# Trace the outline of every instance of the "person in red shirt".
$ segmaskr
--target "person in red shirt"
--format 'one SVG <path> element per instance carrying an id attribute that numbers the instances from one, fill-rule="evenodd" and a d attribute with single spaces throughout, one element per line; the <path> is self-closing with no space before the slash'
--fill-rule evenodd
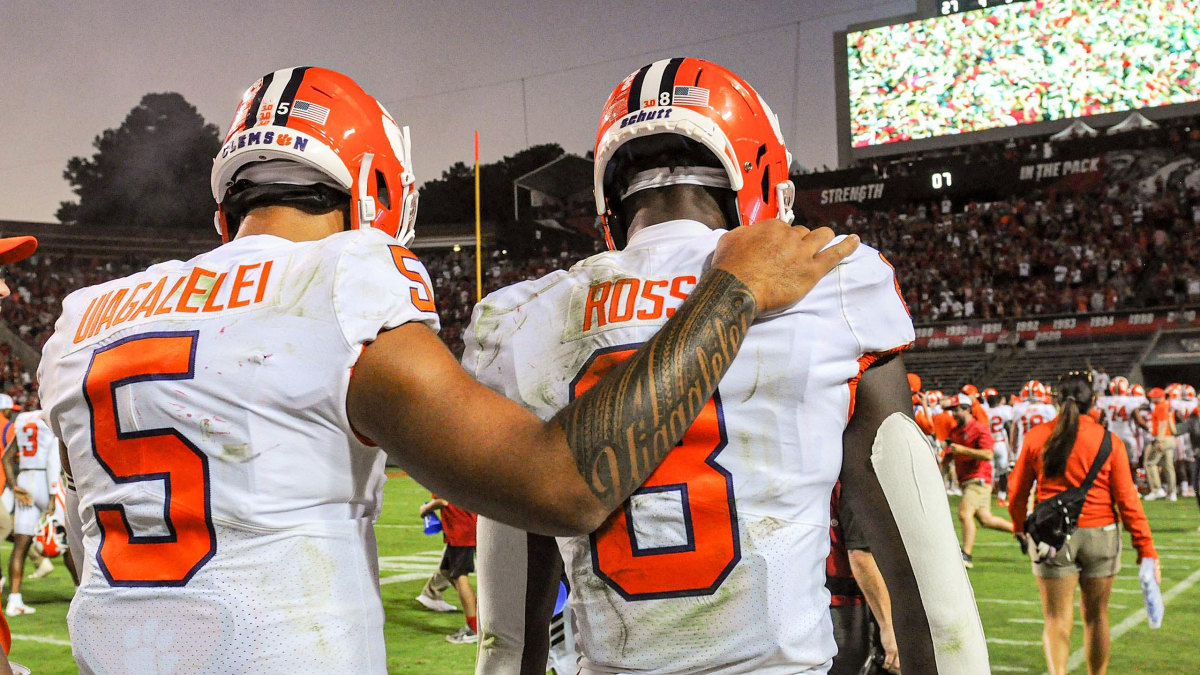
<path id="1" fill-rule="evenodd" d="M 435 495 L 432 500 L 422 505 L 419 513 L 423 517 L 436 510 L 440 511 L 446 548 L 439 568 L 454 586 L 460 597 L 466 625 L 454 634 L 447 636 L 447 641 L 457 644 L 474 643 L 478 641 L 477 608 L 476 597 L 468 576 L 475 571 L 474 562 L 476 542 L 476 514 L 453 505 Z"/>
<path id="2" fill-rule="evenodd" d="M 1109 654 L 1108 604 L 1114 578 L 1120 569 L 1120 537 L 1114 507 L 1130 534 L 1140 562 L 1144 558 L 1155 559 L 1155 576 L 1161 584 L 1161 571 L 1148 522 L 1145 517 L 1132 476 L 1123 440 L 1112 434 L 1110 454 L 1086 496 L 1075 532 L 1055 557 L 1032 565 L 1040 592 L 1045 621 L 1042 640 L 1049 673 L 1065 673 L 1073 624 L 1074 589 L 1077 583 L 1081 587 L 1085 650 L 1089 673 L 1105 673 Z M 1036 480 L 1038 502 L 1084 482 L 1104 438 L 1105 428 L 1083 412 L 1096 403 L 1090 373 L 1074 372 L 1060 377 L 1057 398 L 1062 410 L 1058 419 L 1035 426 L 1025 436 L 1022 450 L 1010 477 L 1010 512 L 1016 532 L 1024 532 L 1030 490 Z"/>
<path id="3" fill-rule="evenodd" d="M 947 440 L 947 457 L 953 459 L 958 480 L 962 493 L 958 511 L 962 532 L 962 557 L 966 568 L 973 568 L 972 553 L 976 535 L 976 521 L 985 528 L 1012 533 L 1012 523 L 991 513 L 991 498 L 993 478 L 993 455 L 994 441 L 989 429 L 975 418 L 971 399 L 961 395 L 950 398 L 944 407 L 949 410 L 956 424 L 949 432 Z"/>
<path id="4" fill-rule="evenodd" d="M 1176 428 L 1174 416 L 1170 404 L 1165 398 L 1165 393 L 1163 389 L 1156 387 L 1148 392 L 1147 397 L 1151 403 L 1150 422 L 1150 430 L 1151 440 L 1145 451 L 1144 464 L 1151 491 L 1144 497 L 1147 501 L 1164 498 L 1173 501 L 1177 501 L 1177 486 L 1175 462 L 1175 440 Z M 1165 484 L 1162 478 L 1161 472 L 1165 472 Z"/>

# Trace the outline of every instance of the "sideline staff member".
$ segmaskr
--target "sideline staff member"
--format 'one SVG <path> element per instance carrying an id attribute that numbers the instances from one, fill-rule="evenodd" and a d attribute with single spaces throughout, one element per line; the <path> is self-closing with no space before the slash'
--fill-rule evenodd
<path id="1" fill-rule="evenodd" d="M 1040 592 L 1044 615 L 1043 646 L 1050 675 L 1065 674 L 1073 622 L 1074 589 L 1078 580 L 1081 589 L 1085 650 L 1090 673 L 1106 671 L 1110 647 L 1108 607 L 1113 581 L 1120 568 L 1120 538 L 1113 509 L 1115 505 L 1126 528 L 1130 531 L 1139 562 L 1144 558 L 1154 558 L 1156 577 L 1161 584 L 1161 571 L 1149 527 L 1132 478 L 1124 443 L 1114 435 L 1111 454 L 1098 474 L 1086 497 L 1075 533 L 1055 558 L 1032 565 Z M 1035 426 L 1026 434 L 1023 447 L 1010 478 L 1010 513 L 1016 533 L 1023 532 L 1030 490 L 1035 479 L 1039 502 L 1083 482 L 1099 450 L 1106 429 L 1085 413 L 1095 404 L 1095 394 L 1090 373 L 1073 372 L 1060 377 L 1057 396 L 1061 411 L 1057 420 Z"/>

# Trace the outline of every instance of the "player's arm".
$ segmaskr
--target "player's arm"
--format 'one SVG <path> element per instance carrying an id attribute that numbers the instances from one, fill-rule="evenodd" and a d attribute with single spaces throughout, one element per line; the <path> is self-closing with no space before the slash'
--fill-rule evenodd
<path id="1" fill-rule="evenodd" d="M 892 606 L 904 608 L 904 620 L 893 624 L 905 673 L 988 672 L 986 645 L 970 585 L 961 562 L 957 540 L 932 449 L 912 419 L 908 385 L 902 359 L 895 357 L 877 362 L 863 374 L 857 387 L 854 412 L 844 434 L 843 497 L 861 518 L 873 554 L 890 595 Z"/>
<path id="2" fill-rule="evenodd" d="M 0 462 L 3 466 L 6 476 L 6 484 L 11 487 L 17 503 L 24 505 L 32 504 L 32 498 L 26 490 L 18 485 L 17 480 L 19 472 L 17 435 L 15 434 L 5 448 Z"/>
<path id="3" fill-rule="evenodd" d="M 554 538 L 529 533 L 481 516 L 477 524 L 478 581 L 480 646 L 476 666 L 477 675 L 500 673 L 528 675 L 544 675 L 550 647 L 549 632 L 563 565 Z"/>
<path id="4" fill-rule="evenodd" d="M 84 560 L 83 535 L 82 519 L 79 507 L 78 495 L 73 480 L 67 447 L 60 439 L 59 446 L 59 454 L 63 477 L 62 482 L 65 508 L 64 519 L 69 550 L 74 552 L 71 557 L 72 562 L 76 568 L 76 576 L 81 577 Z"/>
<path id="5" fill-rule="evenodd" d="M 879 626 L 880 639 L 885 652 L 884 669 L 890 673 L 901 673 L 901 664 L 897 651 L 890 596 L 882 575 L 872 553 L 868 550 L 849 549 L 847 553 L 853 577 L 859 586 Z"/>
<path id="6" fill-rule="evenodd" d="M 789 307 L 859 245 L 853 236 L 822 250 L 834 237 L 827 227 L 812 232 L 774 220 L 731 231 L 720 239 L 712 265 L 673 317 L 629 359 L 547 422 L 471 378 L 428 326 L 411 322 L 383 333 L 365 348 L 351 375 L 347 400 L 347 414 L 355 431 L 378 444 L 418 482 L 466 509 L 530 531 L 554 535 L 578 535 L 593 531 L 650 475 L 692 423 L 735 357 L 747 330 L 759 313 Z"/>

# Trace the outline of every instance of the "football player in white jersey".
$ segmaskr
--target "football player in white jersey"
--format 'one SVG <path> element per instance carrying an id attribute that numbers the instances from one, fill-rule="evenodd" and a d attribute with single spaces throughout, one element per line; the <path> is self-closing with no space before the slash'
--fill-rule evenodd
<path id="1" fill-rule="evenodd" d="M 1134 449 L 1130 450 L 1131 456 L 1131 466 L 1137 466 L 1145 450 L 1153 438 L 1150 432 L 1150 423 L 1151 405 L 1146 395 L 1146 389 L 1142 384 L 1134 383 L 1129 386 L 1128 396 L 1124 404 L 1126 410 L 1128 414 L 1129 432 L 1132 436 Z"/>
<path id="2" fill-rule="evenodd" d="M 749 328 L 743 352 L 671 456 L 621 509 L 590 535 L 557 539 L 568 579 L 582 673 L 825 673 L 835 652 L 825 580 L 831 490 L 841 471 L 845 498 L 853 499 L 892 598 L 905 617 L 896 628 L 904 670 L 935 672 L 934 616 L 924 613 L 909 558 L 871 468 L 870 449 L 882 421 L 894 414 L 913 430 L 935 486 L 938 475 L 931 450 L 911 418 L 910 390 L 899 352 L 914 341 L 913 327 L 891 267 L 876 250 L 862 246 L 797 305 Z M 774 115 L 748 83 L 719 65 L 691 57 L 657 61 L 629 75 L 610 96 L 602 114 L 595 152 L 595 197 L 611 250 L 583 261 L 569 269 L 494 292 L 477 305 L 465 339 L 464 367 L 485 383 L 548 419 L 655 333 L 693 287 L 717 242 L 769 216 L 790 219 L 792 186 L 787 176 L 788 156 Z M 480 518 L 480 655 L 476 673 L 545 672 L 545 648 L 524 650 L 527 641 L 542 642 L 557 579 L 555 567 L 530 563 L 555 543 Z M 962 570 L 953 540 L 947 540 L 948 583 Z"/>
<path id="3" fill-rule="evenodd" d="M 998 496 L 1000 500 L 1007 500 L 1007 475 L 1012 462 L 1010 455 L 1009 442 L 1011 437 L 1014 417 L 1012 406 L 1006 403 L 994 388 L 988 388 L 983 392 L 984 406 L 988 419 L 988 427 L 994 441 L 993 458 Z"/>
<path id="4" fill-rule="evenodd" d="M 43 411 L 34 409 L 21 412 L 14 420 L 15 437 L 4 453 L 4 466 L 8 479 L 13 485 L 16 506 L 14 516 L 14 544 L 9 563 L 9 575 L 11 589 L 5 611 L 8 616 L 36 613 L 35 609 L 24 604 L 21 591 L 25 558 L 38 531 L 42 514 L 48 511 L 53 513 L 60 469 L 59 442 L 44 418 Z M 36 406 L 36 396 L 29 405 Z"/>
<path id="5" fill-rule="evenodd" d="M 1136 467 L 1139 454 L 1139 446 L 1135 411 L 1141 403 L 1139 398 L 1131 395 L 1131 385 L 1125 376 L 1116 376 L 1110 381 L 1108 395 L 1098 397 L 1096 405 L 1103 413 L 1108 430 L 1121 439 L 1126 447 L 1131 465 Z"/>
<path id="6" fill-rule="evenodd" d="M 78 495 L 66 501 L 82 520 L 83 573 L 67 619 L 80 672 L 195 672 L 384 673 L 386 665 L 374 527 L 386 452 L 416 480 L 465 508 L 548 534 L 581 534 L 595 529 L 653 471 L 704 408 L 758 313 L 785 310 L 855 248 L 854 240 L 822 251 L 827 239 L 772 222 L 724 242 L 672 321 L 621 368 L 547 423 L 471 379 L 436 335 L 438 320 L 426 270 L 406 246 L 412 238 L 417 196 L 406 131 L 349 77 L 322 68 L 288 68 L 264 76 L 245 93 L 213 168 L 212 185 L 224 245 L 185 262 L 173 261 L 69 295 L 40 364 L 41 393 Z"/>
<path id="7" fill-rule="evenodd" d="M 1023 443 L 1024 435 L 1034 426 L 1057 418 L 1058 410 L 1049 402 L 1045 386 L 1037 380 L 1030 380 L 1022 387 L 1021 396 L 1025 404 L 1014 410 L 1014 426 L 1015 438 L 1013 447 L 1017 449 L 1017 456 Z"/>

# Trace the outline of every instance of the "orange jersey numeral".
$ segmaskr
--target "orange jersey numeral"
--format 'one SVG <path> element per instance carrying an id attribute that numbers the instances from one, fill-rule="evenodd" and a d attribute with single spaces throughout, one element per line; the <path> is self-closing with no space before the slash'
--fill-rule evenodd
<path id="1" fill-rule="evenodd" d="M 25 435 L 25 443 L 19 443 L 22 456 L 29 457 L 37 456 L 38 448 L 38 427 L 34 424 L 26 424 L 21 428 Z"/>
<path id="2" fill-rule="evenodd" d="M 719 395 L 714 394 L 677 446 L 634 494 L 676 492 L 681 499 L 687 542 L 664 548 L 639 548 L 635 542 L 632 512 L 628 501 L 590 536 L 594 573 L 627 600 L 713 595 L 741 558 L 732 475 L 715 461 L 728 442 Z M 598 351 L 573 383 L 572 398 L 581 395 L 608 372 L 635 352 L 636 348 L 619 348 L 613 351 Z"/>
<path id="3" fill-rule="evenodd" d="M 151 380 L 185 380 L 194 378 L 197 331 L 153 333 L 133 336 L 95 350 L 83 387 L 91 412 L 95 458 L 116 483 L 163 480 L 166 497 L 163 516 L 169 535 L 136 535 L 130 531 L 123 504 L 96 504 L 94 508 L 102 539 L 96 560 L 112 586 L 183 586 L 216 552 L 216 537 L 211 512 L 208 463 L 205 454 L 172 427 L 122 432 L 114 399 L 120 387 Z"/>

